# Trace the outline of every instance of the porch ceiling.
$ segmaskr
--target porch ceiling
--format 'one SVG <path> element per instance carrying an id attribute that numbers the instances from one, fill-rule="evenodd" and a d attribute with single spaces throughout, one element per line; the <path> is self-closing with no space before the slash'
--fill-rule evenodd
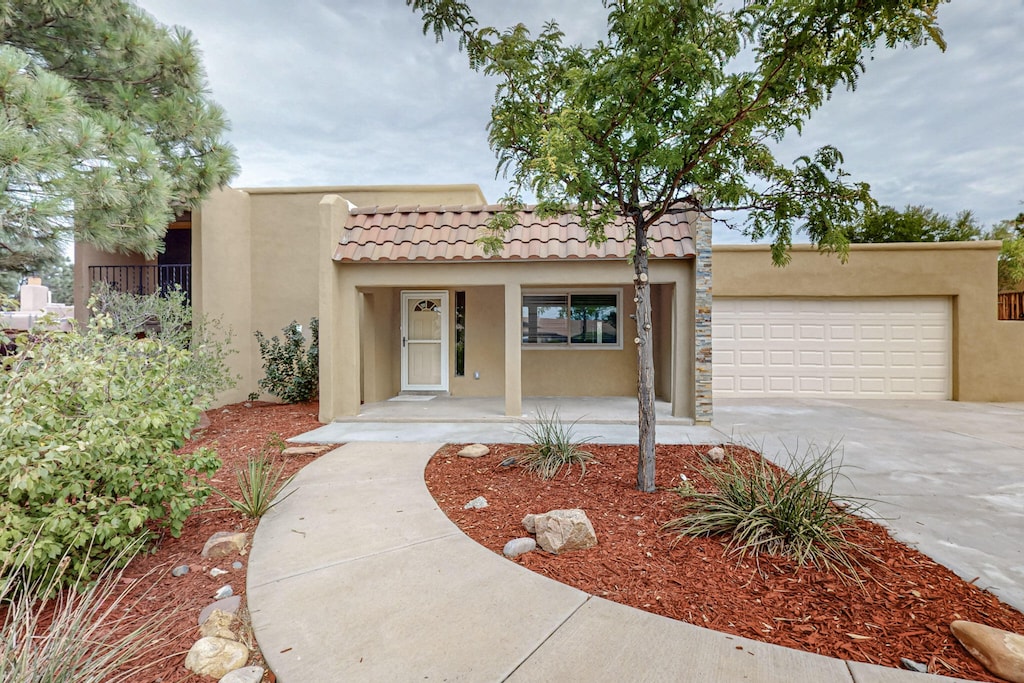
<path id="1" fill-rule="evenodd" d="M 333 257 L 337 261 L 389 262 L 402 261 L 538 260 L 553 259 L 627 259 L 631 248 L 628 224 L 621 218 L 607 228 L 608 241 L 597 245 L 588 244 L 585 231 L 576 216 L 566 215 L 541 219 L 533 206 L 519 212 L 519 224 L 506 234 L 503 251 L 495 257 L 487 256 L 476 240 L 483 234 L 488 220 L 503 208 L 499 205 L 472 206 L 422 206 L 360 207 L 352 209 Z M 668 214 L 649 228 L 651 258 L 694 258 L 695 250 L 691 227 L 684 214 Z"/>

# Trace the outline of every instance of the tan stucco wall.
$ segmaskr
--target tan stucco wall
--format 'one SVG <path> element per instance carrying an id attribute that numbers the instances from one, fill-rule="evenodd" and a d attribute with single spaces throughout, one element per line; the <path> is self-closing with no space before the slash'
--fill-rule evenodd
<path id="1" fill-rule="evenodd" d="M 264 375 L 255 331 L 262 331 L 267 338 L 276 335 L 293 320 L 307 329 L 310 319 L 320 314 L 320 266 L 331 258 L 333 246 L 324 248 L 320 228 L 321 202 L 326 194 L 341 197 L 342 212 L 349 201 L 356 205 L 477 204 L 485 201 L 477 185 L 455 185 L 433 186 L 410 185 L 404 186 L 346 186 L 303 188 L 228 189 L 214 193 L 193 216 L 193 263 L 200 263 L 197 254 L 202 254 L 202 267 L 193 270 L 203 281 L 196 309 L 231 324 L 235 332 L 235 344 L 239 354 L 231 360 L 241 378 L 236 388 L 218 397 L 221 403 L 243 401 L 250 392 L 258 390 L 257 381 Z M 321 324 L 321 339 L 326 332 Z M 195 233 L 197 223 L 203 229 Z"/>
<path id="2" fill-rule="evenodd" d="M 967 401 L 1024 401 L 1024 364 L 1019 363 L 1019 351 L 1024 343 L 1024 324 L 997 320 L 997 258 L 1001 243 L 995 241 L 924 244 L 852 245 L 847 263 L 841 263 L 835 255 L 822 254 L 810 246 L 794 246 L 790 265 L 780 268 L 772 265 L 768 246 L 716 246 L 713 251 L 714 297 L 852 297 L 943 296 L 951 298 L 953 313 L 953 399 Z"/>
<path id="3" fill-rule="evenodd" d="M 621 292 L 623 314 L 619 324 L 620 348 L 611 350 L 589 349 L 559 349 L 523 348 L 522 363 L 522 390 L 524 396 L 636 396 L 637 377 L 636 345 L 632 342 L 636 332 L 635 322 L 628 316 L 636 314 L 632 285 L 620 281 L 616 286 Z M 655 327 L 656 336 L 670 334 L 670 329 Z M 633 271 L 625 264 L 621 264 L 627 276 Z"/>
<path id="4" fill-rule="evenodd" d="M 501 396 L 504 389 L 503 363 L 504 359 L 504 324 L 501 313 L 503 309 L 504 295 L 502 286 L 478 286 L 452 289 L 449 294 L 453 314 L 450 323 L 450 367 L 453 374 L 455 367 L 455 340 L 454 317 L 455 291 L 466 291 L 466 328 L 465 375 L 461 377 L 452 376 L 450 389 L 452 396 L 479 397 Z M 473 378 L 476 372 L 480 373 L 480 379 Z"/>

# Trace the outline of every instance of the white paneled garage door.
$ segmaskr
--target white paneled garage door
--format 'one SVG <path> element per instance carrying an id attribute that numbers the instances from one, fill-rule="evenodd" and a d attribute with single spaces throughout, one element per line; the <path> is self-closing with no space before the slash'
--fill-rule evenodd
<path id="1" fill-rule="evenodd" d="M 750 397 L 793 396 L 859 398 L 897 397 L 943 399 L 951 398 L 951 300 L 946 297 L 905 297 L 844 299 L 715 297 L 713 301 L 712 331 L 713 343 L 713 390 L 715 397 Z"/>

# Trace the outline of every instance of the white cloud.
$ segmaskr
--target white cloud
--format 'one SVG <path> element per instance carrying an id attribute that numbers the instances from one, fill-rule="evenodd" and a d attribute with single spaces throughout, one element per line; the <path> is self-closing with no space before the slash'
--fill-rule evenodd
<path id="1" fill-rule="evenodd" d="M 140 4 L 162 22 L 190 27 L 201 44 L 214 98 L 225 107 L 234 127 L 229 137 L 238 148 L 243 169 L 236 186 L 477 182 L 491 201 L 500 198 L 506 183 L 494 180 L 495 160 L 485 140 L 493 87 L 482 75 L 472 72 L 452 41 L 437 45 L 403 0 L 304 0 L 291 3 L 263 0 L 145 0 Z M 946 214 L 971 208 L 986 224 L 1018 213 L 1024 196 L 1024 129 L 1019 122 L 1024 90 L 1024 43 L 1024 4 L 1019 0 L 990 0 L 944 4 L 939 15 L 950 49 L 944 54 L 934 47 L 877 51 L 854 93 L 840 92 L 810 121 L 801 137 L 792 136 L 780 148 L 789 159 L 824 144 L 833 144 L 845 153 L 847 168 L 857 180 L 869 181 L 880 202 L 893 205 L 924 204 Z M 589 42 L 604 34 L 605 9 L 598 0 L 490 0 L 471 3 L 482 23 L 504 27 L 521 18 L 535 31 L 550 17 L 557 18 L 571 41 Z M 722 233 L 722 240 L 746 240 L 740 235 Z"/>

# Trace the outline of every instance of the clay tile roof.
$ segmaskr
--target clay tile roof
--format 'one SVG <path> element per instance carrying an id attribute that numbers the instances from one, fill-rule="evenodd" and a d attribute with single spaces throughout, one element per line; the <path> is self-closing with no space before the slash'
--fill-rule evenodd
<path id="1" fill-rule="evenodd" d="M 387 262 L 400 261 L 468 261 L 492 259 L 513 260 L 576 259 L 627 259 L 630 248 L 626 223 L 620 219 L 607 228 L 608 241 L 598 245 L 589 245 L 577 216 L 567 215 L 540 219 L 532 206 L 519 213 L 520 223 L 505 235 L 505 248 L 498 257 L 488 257 L 475 240 L 484 234 L 487 220 L 503 207 L 499 205 L 471 206 L 420 206 L 358 207 L 351 210 L 333 259 L 339 261 Z M 690 226 L 683 214 L 668 214 L 650 227 L 651 257 L 656 258 L 692 258 L 695 252 Z"/>

